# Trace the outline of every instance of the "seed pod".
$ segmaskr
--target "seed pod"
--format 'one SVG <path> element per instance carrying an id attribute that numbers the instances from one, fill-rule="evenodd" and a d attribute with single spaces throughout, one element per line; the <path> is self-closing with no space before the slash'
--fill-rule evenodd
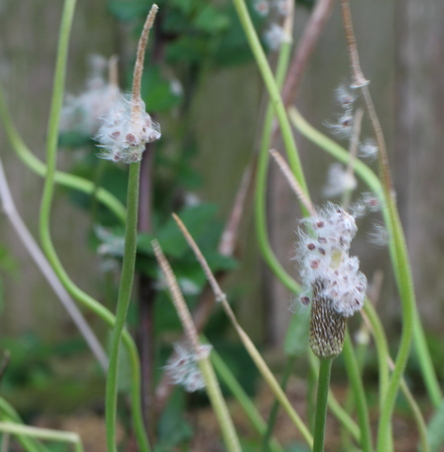
<path id="1" fill-rule="evenodd" d="M 345 333 L 346 323 L 346 318 L 337 312 L 332 307 L 332 302 L 324 296 L 320 295 L 324 289 L 322 281 L 317 281 L 313 286 L 313 295 L 311 311 L 310 328 L 310 345 L 314 354 L 320 358 L 333 358 L 339 355 L 342 351 Z"/>

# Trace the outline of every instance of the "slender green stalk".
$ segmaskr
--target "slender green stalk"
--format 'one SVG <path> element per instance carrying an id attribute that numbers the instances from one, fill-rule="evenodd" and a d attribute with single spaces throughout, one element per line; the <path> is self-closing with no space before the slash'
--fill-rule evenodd
<path id="1" fill-rule="evenodd" d="M 0 397 L 0 419 L 4 421 L 11 422 L 18 424 L 23 424 L 22 420 L 14 408 L 4 399 Z M 31 437 L 19 435 L 16 437 L 24 449 L 28 452 L 47 452 L 47 448 Z"/>
<path id="2" fill-rule="evenodd" d="M 111 340 L 108 374 L 106 386 L 106 431 L 108 452 L 117 451 L 115 440 L 115 434 L 117 410 L 118 363 L 119 357 L 120 344 L 124 328 L 133 285 L 136 251 L 139 182 L 140 166 L 140 162 L 130 164 L 127 197 L 127 221 L 125 231 L 125 243 L 121 277 L 116 312 L 116 319 L 113 330 Z"/>
<path id="3" fill-rule="evenodd" d="M 388 373 L 388 363 L 391 359 L 389 353 L 387 341 L 379 316 L 371 303 L 367 302 L 364 307 L 365 313 L 364 319 L 370 326 L 375 341 L 378 358 L 380 374 L 383 371 Z M 421 412 L 404 379 L 402 379 L 400 385 L 402 391 L 411 409 L 417 425 L 420 437 L 420 441 L 422 452 L 428 452 L 430 449 L 430 445 L 427 436 L 427 427 Z M 380 399 L 380 403 L 384 404 L 384 394 Z M 389 450 L 393 449 L 391 443 Z M 388 381 L 388 376 L 384 378 Z M 383 366 L 381 365 L 383 360 L 384 364 Z"/>
<path id="4" fill-rule="evenodd" d="M 266 431 L 264 431 L 262 443 L 262 451 L 267 452 L 271 449 L 271 445 L 270 441 L 272 437 L 277 418 L 279 407 L 279 403 L 276 399 L 273 403 L 267 422 L 267 426 Z M 284 392 L 285 392 L 288 381 L 293 371 L 294 366 L 296 361 L 296 356 L 289 356 L 287 359 L 284 370 L 281 380 L 280 384 Z"/>
<path id="5" fill-rule="evenodd" d="M 39 438 L 54 441 L 59 441 L 73 443 L 76 452 L 83 452 L 83 446 L 79 436 L 77 433 L 58 431 L 60 430 L 53 430 L 28 426 L 23 425 L 10 422 L 0 422 L 0 431 L 20 436 L 29 436 L 35 438 Z"/>
<path id="6" fill-rule="evenodd" d="M 347 329 L 345 337 L 343 351 L 344 360 L 346 368 L 355 397 L 357 412 L 361 433 L 361 446 L 364 452 L 372 452 L 373 449 L 368 409 L 363 384 L 354 352 L 350 336 Z"/>
<path id="7" fill-rule="evenodd" d="M 238 402 L 249 420 L 251 424 L 260 435 L 264 435 L 267 429 L 267 425 L 249 396 L 248 396 L 231 371 L 216 351 L 213 349 L 211 353 L 211 361 L 217 373 L 221 379 L 228 387 L 230 391 Z M 272 452 L 283 452 L 283 449 L 275 438 L 270 438 L 269 447 Z"/>
<path id="8" fill-rule="evenodd" d="M 275 116 L 273 105 L 270 100 L 267 107 L 264 120 L 256 177 L 256 183 L 254 203 L 255 207 L 255 219 L 256 231 L 259 247 L 263 257 L 269 268 L 285 287 L 293 293 L 299 292 L 299 287 L 292 277 L 288 274 L 276 257 L 270 245 L 268 238 L 266 211 L 266 187 L 269 156 L 269 151 L 271 144 L 273 120 Z M 282 86 L 288 65 L 290 55 L 291 47 L 290 43 L 283 43 L 279 55 L 276 72 L 276 82 L 280 88 Z"/>
<path id="9" fill-rule="evenodd" d="M 93 196 L 110 210 L 121 222 L 125 222 L 126 213 L 125 208 L 117 198 L 109 192 L 101 187 L 96 188 L 94 183 L 90 181 L 77 176 L 59 171 L 55 171 L 54 176 L 54 181 L 69 188 L 77 190 Z M 10 117 L 4 97 L 2 84 L 0 82 L 0 116 L 8 138 L 13 149 L 25 165 L 41 177 L 45 177 L 47 170 L 47 166 L 33 154 L 26 145 L 18 133 Z"/>
<path id="10" fill-rule="evenodd" d="M 63 12 L 55 74 L 53 97 L 48 128 L 47 157 L 47 166 L 45 182 L 40 212 L 40 232 L 42 247 L 61 282 L 73 297 L 92 310 L 110 325 L 114 325 L 115 319 L 113 315 L 98 302 L 74 285 L 65 271 L 58 258 L 51 239 L 49 221 L 54 189 L 58 128 L 62 104 L 69 36 L 74 10 L 75 0 L 66 0 Z M 144 428 L 140 404 L 140 369 L 137 350 L 133 340 L 129 334 L 125 332 L 123 338 L 124 343 L 128 351 L 131 369 L 131 398 L 133 413 L 134 428 L 139 445 L 143 451 L 150 451 Z"/>
<path id="11" fill-rule="evenodd" d="M 298 154 L 296 145 L 284 105 L 282 101 L 279 89 L 257 35 L 244 0 L 232 0 L 236 9 L 251 49 L 270 97 L 271 104 L 273 105 L 281 130 L 283 140 L 286 150 L 289 164 L 296 178 L 303 190 L 308 195 L 308 191 Z M 308 213 L 302 204 L 301 208 L 305 216 Z"/>
<path id="12" fill-rule="evenodd" d="M 442 399 L 442 392 L 439 385 L 426 342 L 423 328 L 415 303 L 415 311 L 413 316 L 414 342 L 418 359 L 429 396 L 434 406 L 437 407 Z M 394 226 L 387 207 L 386 196 L 383 190 L 381 183 L 375 174 L 362 161 L 356 160 L 354 170 L 380 200 L 383 207 L 383 212 L 384 220 L 390 235 L 389 247 L 394 271 L 398 286 L 400 286 L 402 278 L 400 272 L 400 268 L 395 245 L 392 238 Z M 289 114 L 293 124 L 297 130 L 314 143 L 340 161 L 346 163 L 348 154 L 346 150 L 310 125 L 300 114 L 295 108 L 290 108 Z M 405 239 L 398 241 L 398 245 L 405 247 Z M 407 275 L 410 270 L 405 268 Z M 406 258 L 406 252 L 402 253 Z M 399 216 L 398 218 L 397 222 L 399 225 Z M 410 295 L 414 295 L 411 291 Z"/>
<path id="13" fill-rule="evenodd" d="M 372 303 L 368 300 L 366 300 L 363 310 L 367 317 L 371 326 L 373 335 L 375 342 L 378 361 L 379 383 L 379 406 L 381 411 L 384 404 L 388 386 L 389 376 L 389 369 L 387 361 L 387 356 L 389 356 L 389 352 L 387 340 L 381 323 L 378 315 Z"/>
<path id="14" fill-rule="evenodd" d="M 314 438 L 313 448 L 313 452 L 323 452 L 324 450 L 325 432 L 328 396 L 329 392 L 330 376 L 333 359 L 320 359 L 320 367 L 318 383 L 315 418 L 315 422 L 313 438 Z"/>
<path id="15" fill-rule="evenodd" d="M 359 444 L 361 437 L 360 428 L 356 423 L 338 402 L 332 391 L 329 391 L 328 398 L 328 407 L 333 415 L 335 416 L 342 425 L 344 429 L 350 433 Z M 309 365 L 315 380 L 318 380 L 319 367 L 319 363 L 314 354 L 309 350 L 308 355 Z"/>

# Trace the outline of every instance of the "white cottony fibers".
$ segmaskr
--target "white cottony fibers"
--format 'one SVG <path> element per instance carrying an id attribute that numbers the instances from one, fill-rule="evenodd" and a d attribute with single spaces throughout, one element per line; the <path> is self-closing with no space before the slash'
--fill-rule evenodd
<path id="1" fill-rule="evenodd" d="M 186 346 L 181 344 L 174 344 L 175 354 L 164 368 L 170 378 L 172 383 L 176 385 L 182 385 L 186 391 L 191 392 L 202 389 L 206 386 L 198 366 L 198 360 L 208 357 L 212 347 L 209 345 L 200 345 L 198 356 Z"/>
<path id="2" fill-rule="evenodd" d="M 102 117 L 102 125 L 96 137 L 96 138 L 103 150 L 99 156 L 102 158 L 114 161 L 121 161 L 128 164 L 140 161 L 146 144 L 159 139 L 161 135 L 159 125 L 152 121 L 151 117 L 145 110 L 145 103 L 139 98 L 136 102 L 132 98 L 119 95 L 116 99 L 111 109 L 106 115 Z"/>
<path id="3" fill-rule="evenodd" d="M 306 226 L 300 231 L 300 240 L 298 248 L 298 256 L 301 266 L 301 276 L 305 287 L 310 288 L 316 286 L 318 298 L 324 300 L 332 310 L 344 317 L 349 317 L 363 307 L 367 284 L 366 276 L 359 271 L 359 260 L 355 257 L 349 257 L 349 251 L 351 242 L 357 231 L 354 218 L 341 208 L 333 204 L 328 205 L 314 217 L 303 220 L 302 224 Z"/>

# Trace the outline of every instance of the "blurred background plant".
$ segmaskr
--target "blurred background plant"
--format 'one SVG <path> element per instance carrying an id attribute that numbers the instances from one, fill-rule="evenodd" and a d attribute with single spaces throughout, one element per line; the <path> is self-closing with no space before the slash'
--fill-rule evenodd
<path id="1" fill-rule="evenodd" d="M 271 279 L 269 271 L 258 265 L 254 242 L 247 239 L 250 234 L 251 174 L 246 170 L 254 161 L 252 154 L 263 114 L 263 89 L 254 66 L 252 54 L 233 5 L 228 2 L 182 1 L 167 0 L 159 2 L 160 12 L 149 45 L 142 95 L 149 111 L 162 126 L 163 139 L 150 149 L 142 170 L 147 185 L 142 184 L 137 263 L 138 285 L 128 317 L 128 328 L 137 333 L 144 368 L 145 408 L 151 437 L 157 436 L 159 450 L 171 450 L 178 445 L 191 444 L 195 435 L 190 419 L 183 416 L 189 407 L 206 407 L 206 398 L 198 394 L 188 395 L 176 388 L 168 400 L 159 390 L 164 366 L 172 350 L 172 341 L 181 336 L 181 326 L 164 287 L 157 280 L 157 269 L 150 242 L 156 236 L 171 263 L 191 309 L 202 314 L 201 328 L 249 395 L 257 390 L 257 372 L 242 346 L 229 333 L 229 323 L 217 309 L 213 312 L 205 278 L 170 215 L 174 210 L 182 218 L 207 259 L 213 272 L 221 278 L 233 272 L 227 288 L 235 310 L 246 323 L 246 330 L 264 346 L 281 345 L 288 322 L 288 306 L 293 296 Z M 66 98 L 59 145 L 64 151 L 61 160 L 63 168 L 106 189 L 122 202 L 125 198 L 127 173 L 125 167 L 110 165 L 98 159 L 94 139 L 97 126 L 89 119 L 91 112 L 101 108 L 117 83 L 126 91 L 130 86 L 135 43 L 150 5 L 143 0 L 122 1 L 110 0 L 104 5 L 86 7 L 74 24 L 74 36 L 80 28 L 89 32 L 76 39 L 97 36 L 107 29 L 106 57 L 91 57 L 87 81 L 80 81 L 87 73 L 85 54 L 99 51 L 88 43 L 84 49 L 88 52 L 76 52 L 77 80 L 68 80 L 79 94 Z M 35 306 L 19 307 L 34 313 L 20 326 L 9 329 L 7 324 L 15 317 L 12 308 L 3 315 L 1 348 L 11 353 L 11 359 L 1 383 L 4 393 L 25 419 L 31 421 L 43 413 L 68 413 L 85 407 L 102 414 L 102 376 L 69 321 L 59 315 L 63 322 L 41 334 L 32 332 L 36 324 L 48 321 L 54 307 L 44 307 L 40 288 L 31 299 Z M 74 244 L 66 250 L 66 264 L 75 263 L 77 279 L 83 282 L 85 265 L 93 262 L 95 269 L 85 283 L 103 304 L 114 311 L 124 228 L 120 219 L 93 196 L 63 188 L 57 202 L 62 204 L 67 195 L 76 207 L 57 213 L 58 222 L 76 224 L 65 233 L 53 228 L 61 247 L 68 240 Z M 334 87 L 348 74 L 345 51 L 339 56 L 321 44 L 313 59 L 313 67 L 319 68 L 320 60 L 339 77 L 323 75 L 318 94 L 308 94 L 316 81 L 304 79 L 301 109 L 318 126 L 330 119 Z M 269 203 L 270 236 L 283 263 L 293 256 L 292 242 L 297 209 L 288 202 L 288 193 L 271 169 L 269 199 L 282 201 Z M 279 46 L 279 9 L 271 11 L 272 17 L 263 14 L 263 5 L 258 1 L 248 5 L 254 23 L 274 64 Z M 308 160 L 313 145 L 302 144 L 302 156 L 307 159 L 307 177 L 315 202 L 321 200 L 329 159 Z M 15 49 L 4 44 L 5 56 L 2 67 L 8 104 L 14 103 L 12 77 L 7 68 Z M 367 274 L 380 267 L 390 274 L 380 261 L 386 260 L 386 251 L 371 249 L 363 263 Z M 311 2 L 297 3 L 295 37 L 299 38 L 313 6 Z M 444 355 L 439 332 L 428 336 L 438 374 Z M 371 75 L 372 85 L 381 86 L 380 98 L 393 87 L 393 80 L 384 88 L 378 79 L 384 77 L 379 57 Z M 33 135 L 24 130 L 24 137 L 38 156 L 40 143 L 44 138 L 41 126 Z M 376 385 L 376 368 L 374 354 L 369 350 L 366 359 L 366 379 Z M 3 268 L 8 279 L 17 271 L 9 246 L 5 248 Z M 10 13 L 31 15 L 31 10 L 23 6 L 6 4 L 1 12 L 3 22 Z M 422 389 L 414 355 L 409 364 L 408 375 L 414 388 Z M 118 53 L 118 82 L 108 75 L 109 57 Z M 398 327 L 396 303 L 382 309 L 391 314 L 384 323 Z M 127 412 L 122 408 L 120 421 L 127 431 L 121 442 L 131 441 Z M 92 257 L 93 253 L 79 257 L 78 244 L 86 241 L 100 258 Z M 258 450 L 260 442 L 257 438 L 243 441 L 243 450 Z M 392 278 L 385 277 L 384 298 L 393 298 Z M 401 209 L 406 210 L 408 189 L 398 190 Z M 104 340 L 107 333 L 97 320 L 86 314 Z M 11 169 L 11 178 L 20 181 L 25 168 Z M 105 25 L 94 26 L 92 17 L 107 16 Z M 384 113 L 384 127 L 390 129 L 394 115 Z M 122 397 L 128 392 L 128 379 L 121 378 Z M 282 358 L 270 361 L 278 371 L 284 366 Z M 24 213 L 32 229 L 33 206 Z M 305 377 L 308 373 L 306 361 L 302 361 L 299 375 Z M 15 190 L 24 198 L 35 188 Z M 390 4 L 372 13 L 381 18 Z M 44 84 L 37 69 L 34 85 Z M 358 18 L 362 30 L 372 21 Z M 335 34 L 334 25 L 327 25 L 326 35 Z M 369 247 L 363 241 L 356 246 L 359 252 Z M 234 234 L 228 244 L 223 230 Z M 244 211 L 240 220 L 232 206 Z M 284 234 L 281 222 L 283 218 L 288 226 Z M 261 300 L 261 309 L 250 301 Z M 341 382 L 341 364 L 336 377 Z M 58 6 L 50 9 L 55 17 Z M 23 113 L 18 110 L 17 125 Z M 408 216 L 413 228 L 416 221 Z M 127 366 L 122 361 L 121 374 Z M 397 347 L 394 333 L 393 350 Z"/>

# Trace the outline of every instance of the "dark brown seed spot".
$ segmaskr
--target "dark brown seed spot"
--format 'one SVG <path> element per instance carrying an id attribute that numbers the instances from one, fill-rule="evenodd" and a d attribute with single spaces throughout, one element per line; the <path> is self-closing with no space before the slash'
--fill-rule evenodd
<path id="1" fill-rule="evenodd" d="M 320 221 L 316 223 L 316 226 L 319 228 L 323 228 L 325 225 L 326 224 L 322 221 Z"/>
<path id="2" fill-rule="evenodd" d="M 326 255 L 326 253 L 325 249 L 321 248 L 318 249 L 318 250 L 322 255 Z"/>
<path id="3" fill-rule="evenodd" d="M 315 245 L 312 243 L 311 243 L 307 245 L 307 247 L 309 250 L 313 250 L 315 249 Z"/>

